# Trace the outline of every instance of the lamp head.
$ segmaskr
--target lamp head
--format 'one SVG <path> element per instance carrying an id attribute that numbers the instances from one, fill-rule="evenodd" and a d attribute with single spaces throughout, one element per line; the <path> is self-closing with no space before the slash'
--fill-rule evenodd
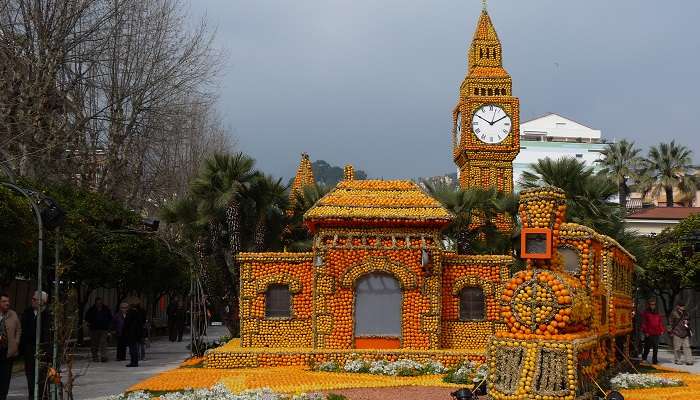
<path id="1" fill-rule="evenodd" d="M 474 397 L 472 391 L 467 388 L 462 388 L 450 394 L 457 400 L 472 400 Z"/>

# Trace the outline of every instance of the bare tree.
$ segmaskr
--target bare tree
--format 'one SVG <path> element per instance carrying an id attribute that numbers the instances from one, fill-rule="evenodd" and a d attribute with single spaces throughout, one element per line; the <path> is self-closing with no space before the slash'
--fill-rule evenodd
<path id="1" fill-rule="evenodd" d="M 221 58 L 211 45 L 213 36 L 203 21 L 191 28 L 181 0 L 5 0 L 0 6 L 0 71 L 12 79 L 0 81 L 0 154 L 21 175 L 43 178 L 76 179 L 83 186 L 105 193 L 139 207 L 173 192 L 173 174 L 184 172 L 187 177 L 192 166 L 181 163 L 187 145 L 199 146 L 212 139 L 215 130 L 221 145 L 227 144 L 220 122 L 213 111 L 212 83 L 218 72 Z"/>

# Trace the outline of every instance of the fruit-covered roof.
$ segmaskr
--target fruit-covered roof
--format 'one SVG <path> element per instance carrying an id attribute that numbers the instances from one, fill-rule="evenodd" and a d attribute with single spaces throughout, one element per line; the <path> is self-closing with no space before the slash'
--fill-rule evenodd
<path id="1" fill-rule="evenodd" d="M 392 226 L 396 225 L 413 226 L 425 226 L 442 227 L 451 221 L 453 217 L 439 202 L 427 194 L 415 182 L 399 180 L 358 180 L 348 179 L 340 182 L 332 191 L 322 198 L 305 214 L 304 219 L 308 227 L 313 231 L 318 225 L 353 226 Z"/>

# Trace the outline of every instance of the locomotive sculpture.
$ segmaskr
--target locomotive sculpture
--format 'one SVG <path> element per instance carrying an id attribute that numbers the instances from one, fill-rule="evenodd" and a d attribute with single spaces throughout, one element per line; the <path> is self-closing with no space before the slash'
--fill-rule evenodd
<path id="1" fill-rule="evenodd" d="M 596 382 L 614 361 L 628 352 L 630 343 L 632 302 L 632 280 L 635 258 L 614 240 L 585 226 L 565 222 L 565 192 L 553 186 L 522 191 L 519 213 L 523 228 L 521 234 L 521 256 L 527 260 L 526 269 L 515 274 L 505 287 L 501 297 L 501 313 L 508 330 L 497 333 L 488 344 L 489 394 L 495 399 L 591 399 L 596 390 Z"/>

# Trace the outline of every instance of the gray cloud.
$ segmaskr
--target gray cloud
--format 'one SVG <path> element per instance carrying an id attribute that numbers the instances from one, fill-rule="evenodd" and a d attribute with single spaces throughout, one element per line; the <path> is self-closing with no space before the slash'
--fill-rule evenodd
<path id="1" fill-rule="evenodd" d="M 204 15 L 218 29 L 216 44 L 230 54 L 220 86 L 220 108 L 241 149 L 256 158 L 262 170 L 287 178 L 294 173 L 301 151 L 308 151 L 313 159 L 323 159 L 335 164 L 353 163 L 374 177 L 405 178 L 453 172 L 450 144 L 451 114 L 466 67 L 466 54 L 481 8 L 478 0 L 247 0 L 196 0 L 190 5 L 194 15 Z M 491 0 L 489 10 L 504 47 L 504 65 L 514 79 L 514 92 L 521 100 L 521 118 L 525 120 L 552 111 L 597 128 L 609 139 L 629 138 L 644 147 L 673 138 L 692 148 L 697 158 L 700 151 L 697 104 L 700 81 L 696 75 L 700 58 L 700 2 L 693 0 L 660 1 L 644 0 L 597 0 L 575 1 L 547 0 Z"/>

